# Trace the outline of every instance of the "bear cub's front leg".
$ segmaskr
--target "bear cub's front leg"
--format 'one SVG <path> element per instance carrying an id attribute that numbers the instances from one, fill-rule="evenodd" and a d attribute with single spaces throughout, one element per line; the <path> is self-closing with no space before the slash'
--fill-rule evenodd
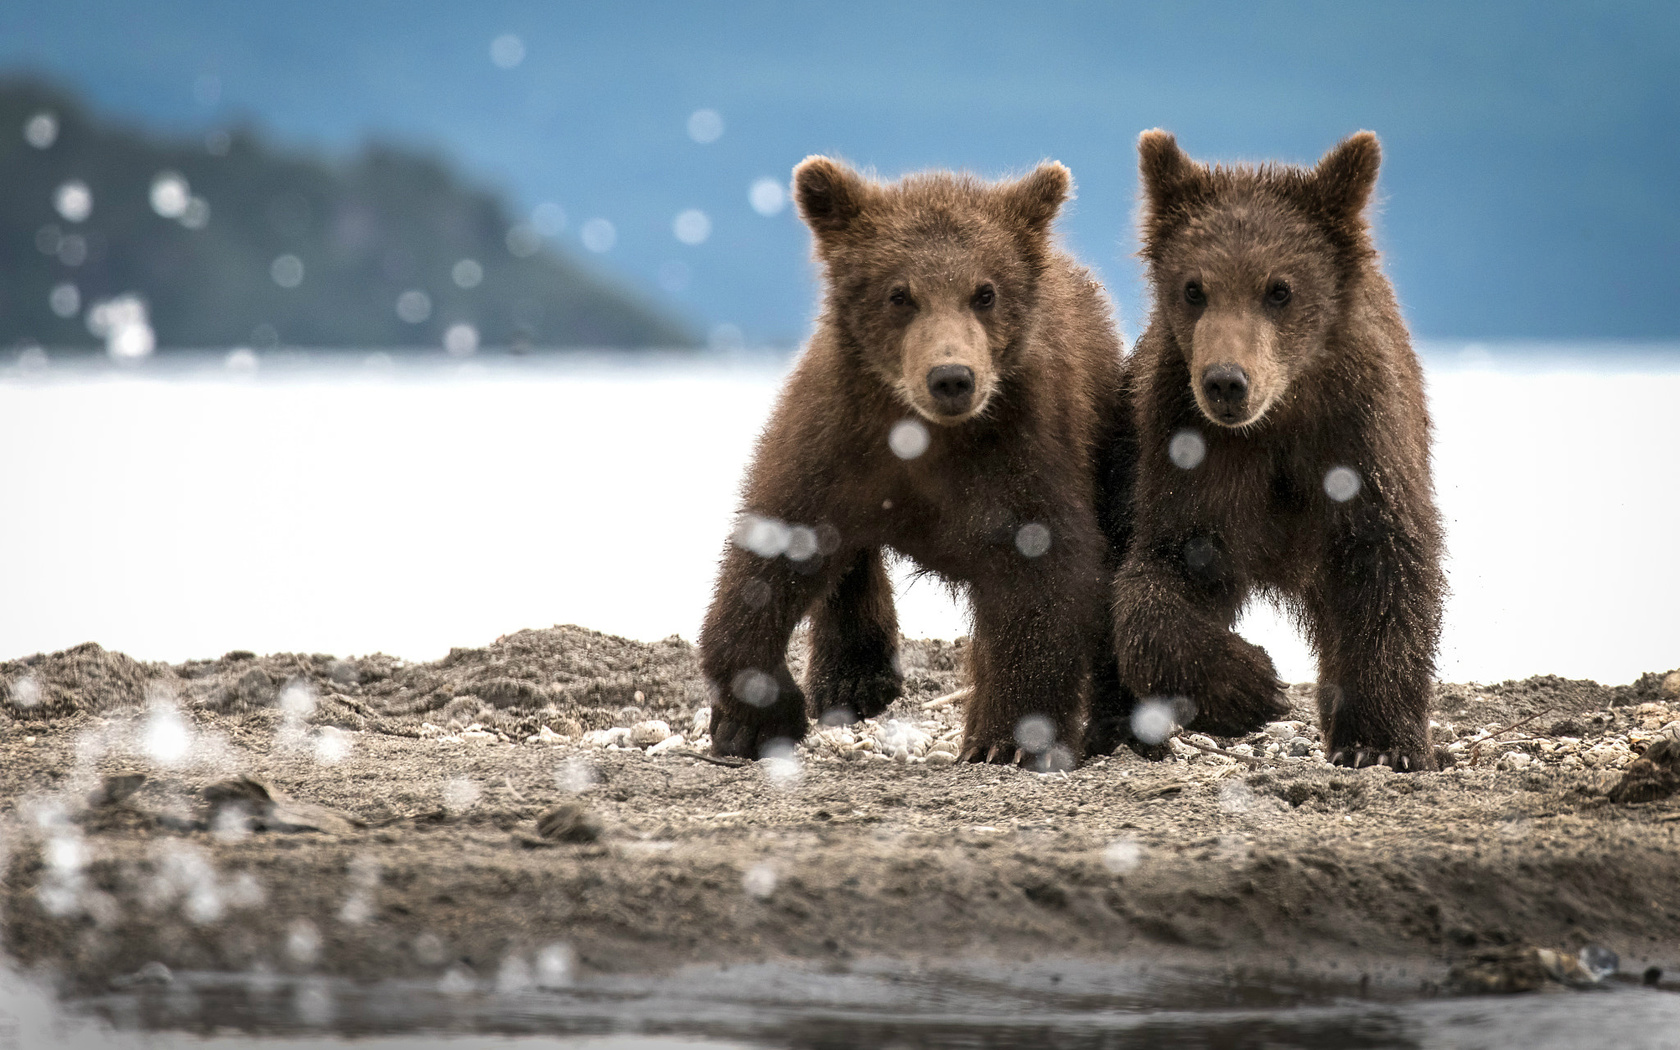
<path id="1" fill-rule="evenodd" d="M 812 609 L 809 662 L 806 678 L 807 714 L 828 724 L 843 724 L 879 715 L 902 694 L 903 684 L 896 658 L 898 632 L 891 585 L 880 549 L 860 551 L 852 565 L 845 570 L 830 593 Z"/>
<path id="2" fill-rule="evenodd" d="M 701 631 L 699 649 L 701 668 L 712 693 L 711 733 L 714 754 L 757 759 L 777 740 L 797 745 L 808 729 L 805 698 L 787 666 L 785 654 L 790 635 L 822 580 L 798 573 L 733 545 L 725 558 L 715 596 Z"/>

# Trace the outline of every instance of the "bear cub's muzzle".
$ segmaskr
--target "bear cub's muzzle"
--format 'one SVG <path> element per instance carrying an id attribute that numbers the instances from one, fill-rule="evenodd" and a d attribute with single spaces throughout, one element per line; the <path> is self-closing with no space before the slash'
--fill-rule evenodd
<path id="1" fill-rule="evenodd" d="M 934 405 L 941 414 L 949 416 L 960 416 L 968 412 L 973 403 L 975 391 L 975 377 L 973 369 L 966 365 L 952 364 L 944 364 L 933 367 L 927 374 L 926 384 Z"/>
<path id="2" fill-rule="evenodd" d="M 1244 422 L 1248 416 L 1249 377 L 1242 366 L 1232 363 L 1222 363 L 1210 366 L 1203 372 L 1202 385 L 1207 404 L 1216 422 L 1231 426 Z"/>

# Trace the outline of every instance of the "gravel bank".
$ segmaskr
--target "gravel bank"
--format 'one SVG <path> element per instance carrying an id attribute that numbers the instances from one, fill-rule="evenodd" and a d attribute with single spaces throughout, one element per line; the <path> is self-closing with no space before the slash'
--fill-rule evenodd
<path id="1" fill-rule="evenodd" d="M 1626 971 L 1680 968 L 1680 797 L 1658 786 L 1618 803 L 1608 795 L 1660 740 L 1680 734 L 1680 673 L 1656 673 L 1619 687 L 1554 678 L 1438 688 L 1438 741 L 1453 764 L 1437 774 L 1329 768 L 1311 721 L 1311 686 L 1293 687 L 1294 717 L 1243 740 L 1178 739 L 1159 763 L 1122 753 L 1061 774 L 954 765 L 964 642 L 906 642 L 907 695 L 879 720 L 817 731 L 777 760 L 734 767 L 704 757 L 707 709 L 691 646 L 675 638 L 647 645 L 566 627 L 518 633 L 430 664 L 321 655 L 240 653 L 177 665 L 145 664 L 92 645 L 0 664 L 0 850 L 5 948 L 15 961 L 88 990 L 164 968 L 439 981 L 442 988 L 526 986 L 589 974 L 661 972 L 684 965 L 791 959 L 838 968 L 868 959 L 1189 958 L 1256 971 L 1354 972 L 1411 992 L 1444 982 L 1449 965 L 1507 945 L 1612 949 Z"/>

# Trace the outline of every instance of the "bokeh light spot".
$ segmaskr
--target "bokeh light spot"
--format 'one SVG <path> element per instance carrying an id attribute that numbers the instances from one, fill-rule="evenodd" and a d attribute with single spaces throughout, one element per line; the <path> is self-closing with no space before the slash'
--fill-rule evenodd
<path id="1" fill-rule="evenodd" d="M 762 708 L 767 707 L 775 701 L 779 693 L 779 688 L 774 678 L 761 670 L 749 668 L 735 674 L 731 684 L 731 690 L 735 698 L 754 707 Z"/>
<path id="2" fill-rule="evenodd" d="M 1052 537 L 1048 527 L 1039 522 L 1031 522 L 1022 526 L 1016 533 L 1015 544 L 1019 552 L 1027 558 L 1036 558 L 1043 555 L 1050 549 Z"/>
<path id="3" fill-rule="evenodd" d="M 74 317 L 81 309 L 81 296 L 77 286 L 69 282 L 63 282 L 53 287 L 49 295 L 49 305 L 55 315 L 62 318 Z"/>
<path id="4" fill-rule="evenodd" d="M 1124 836 L 1111 841 L 1105 848 L 1102 855 L 1103 864 L 1110 872 L 1120 875 L 1128 874 L 1136 870 L 1142 862 L 1143 848 L 1134 836 Z"/>
<path id="5" fill-rule="evenodd" d="M 907 460 L 917 458 L 926 452 L 931 442 L 931 436 L 926 425 L 917 419 L 907 418 L 895 424 L 889 433 L 888 444 L 893 453 L 901 459 Z"/>
<path id="6" fill-rule="evenodd" d="M 1206 454 L 1206 442 L 1202 435 L 1195 430 L 1187 428 L 1177 431 L 1170 440 L 1168 449 L 1169 457 L 1175 466 L 1185 470 L 1194 469 L 1202 463 Z"/>
<path id="7" fill-rule="evenodd" d="M 464 322 L 451 325 L 446 331 L 444 337 L 444 348 L 451 356 L 462 357 L 473 355 L 479 347 L 479 333 L 473 325 Z"/>
<path id="8" fill-rule="evenodd" d="M 526 48 L 521 38 L 513 33 L 504 33 L 494 38 L 490 45 L 489 52 L 491 60 L 498 68 L 511 69 L 521 64 L 526 56 Z"/>
<path id="9" fill-rule="evenodd" d="M 565 229 L 567 222 L 567 214 L 561 206 L 553 202 L 543 202 L 534 209 L 531 216 L 531 226 L 543 237 L 554 237 Z"/>
<path id="10" fill-rule="evenodd" d="M 513 226 L 508 230 L 505 240 L 509 252 L 517 258 L 526 258 L 531 256 L 541 249 L 541 236 L 532 225 L 521 223 Z"/>
<path id="11" fill-rule="evenodd" d="M 697 209 L 687 209 L 677 215 L 673 222 L 673 235 L 682 243 L 693 246 L 703 243 L 709 238 L 712 230 L 711 221 L 704 211 Z"/>
<path id="12" fill-rule="evenodd" d="M 189 186 L 186 179 L 176 171 L 162 171 L 155 176 L 151 186 L 149 198 L 152 209 L 159 216 L 170 219 L 179 219 L 185 214 L 191 197 Z"/>
<path id="13" fill-rule="evenodd" d="M 774 892 L 778 881 L 776 869 L 768 862 L 760 862 L 747 870 L 743 876 L 743 887 L 748 894 L 759 899 L 769 898 Z"/>
<path id="14" fill-rule="evenodd" d="M 62 218 L 71 223 L 79 223 L 86 220 L 90 215 L 93 207 L 93 196 L 87 184 L 79 180 L 71 180 L 62 184 L 56 189 L 53 201 L 55 209 Z"/>
<path id="15" fill-rule="evenodd" d="M 210 218 L 210 207 L 208 202 L 201 197 L 193 196 L 188 200 L 184 209 L 179 217 L 179 221 L 183 227 L 193 230 L 201 229 L 208 225 Z"/>
<path id="16" fill-rule="evenodd" d="M 1055 728 L 1050 719 L 1044 715 L 1035 714 L 1026 716 L 1019 720 L 1015 727 L 1014 734 L 1017 745 L 1024 750 L 1035 754 L 1048 750 L 1055 740 Z"/>
<path id="17" fill-rule="evenodd" d="M 1362 480 L 1358 472 L 1346 466 L 1337 466 L 1331 468 L 1325 475 L 1323 484 L 1324 490 L 1331 499 L 1337 502 L 1345 502 L 1357 496 L 1362 487 Z"/>
<path id="18" fill-rule="evenodd" d="M 304 279 L 304 264 L 296 255 L 284 254 L 272 260 L 270 271 L 271 277 L 280 288 L 290 289 L 298 287 Z"/>
<path id="19" fill-rule="evenodd" d="M 59 133 L 59 125 L 57 117 L 53 113 L 44 111 L 32 115 L 25 123 L 23 132 L 25 140 L 30 146 L 40 150 L 49 149 L 55 142 Z"/>
<path id="20" fill-rule="evenodd" d="M 451 275 L 453 282 L 462 289 L 469 289 L 477 287 L 483 281 L 483 266 L 474 259 L 465 258 L 456 262 L 452 268 Z"/>
<path id="21" fill-rule="evenodd" d="M 432 314 L 432 302 L 430 296 L 422 290 L 411 289 L 402 293 L 398 298 L 395 309 L 400 320 L 410 324 L 418 324 L 427 320 Z"/>
<path id="22" fill-rule="evenodd" d="M 585 248 L 592 252 L 603 253 L 611 250 L 617 244 L 617 232 L 612 222 L 604 218 L 592 218 L 584 223 L 580 232 L 581 239 Z"/>
<path id="23" fill-rule="evenodd" d="M 1132 734 L 1147 745 L 1154 746 L 1162 743 L 1174 734 L 1178 728 L 1175 706 L 1168 701 L 1157 698 L 1149 698 L 1140 701 L 1133 710 L 1131 717 Z"/>
<path id="24" fill-rule="evenodd" d="M 749 202 L 754 210 L 761 216 L 770 217 L 779 214 L 785 207 L 787 198 L 785 189 L 780 181 L 772 178 L 762 177 L 753 182 L 749 190 Z"/>
<path id="25" fill-rule="evenodd" d="M 714 142 L 721 137 L 725 129 L 723 118 L 715 109 L 703 108 L 693 112 L 687 120 L 687 133 L 694 142 L 701 144 L 708 144 Z"/>

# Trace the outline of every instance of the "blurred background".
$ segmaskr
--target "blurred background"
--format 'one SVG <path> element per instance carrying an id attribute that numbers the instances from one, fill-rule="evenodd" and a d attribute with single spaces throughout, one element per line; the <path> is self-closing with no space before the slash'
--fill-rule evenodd
<path id="1" fill-rule="evenodd" d="M 808 239 L 785 195 L 789 169 L 808 153 L 834 153 L 886 176 L 935 165 L 1003 177 L 1056 157 L 1079 183 L 1059 230 L 1111 289 L 1129 342 L 1146 314 L 1134 235 L 1136 134 L 1162 125 L 1201 159 L 1310 161 L 1360 127 L 1383 137 L 1378 238 L 1428 367 L 1438 427 L 1438 482 L 1451 525 L 1453 585 L 1443 675 L 1486 680 L 1548 671 L 1618 681 L 1676 662 L 1675 430 L 1660 394 L 1680 369 L 1680 8 L 1663 3 L 1158 4 L 396 3 L 14 0 L 0 10 L 0 568 L 0 657 L 94 640 L 142 657 L 178 660 L 232 649 L 385 651 L 420 660 L 521 627 L 568 621 L 643 638 L 695 631 L 751 443 L 815 309 Z M 947 637 L 966 630 L 963 608 L 936 585 L 900 578 L 906 631 Z M 1311 678 L 1311 661 L 1284 619 L 1262 606 L 1246 622 L 1293 679 Z"/>

